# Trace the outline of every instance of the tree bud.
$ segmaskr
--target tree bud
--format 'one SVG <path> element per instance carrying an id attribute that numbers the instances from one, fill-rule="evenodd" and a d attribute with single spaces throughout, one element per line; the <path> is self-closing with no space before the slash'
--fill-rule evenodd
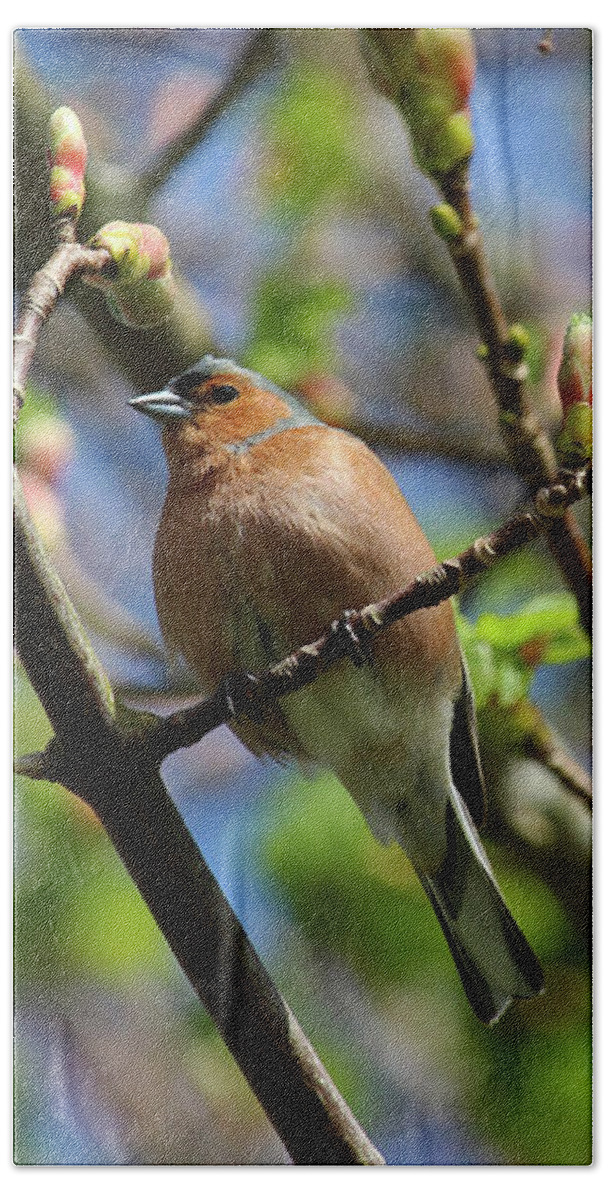
<path id="1" fill-rule="evenodd" d="M 433 177 L 443 175 L 469 159 L 473 151 L 474 141 L 467 107 L 475 76 L 475 53 L 473 40 L 469 31 L 464 29 L 371 29 L 362 31 L 362 45 L 371 78 L 376 87 L 398 105 L 409 127 L 415 159 L 422 170 Z"/>
<path id="2" fill-rule="evenodd" d="M 48 130 L 49 141 L 48 156 L 50 171 L 50 193 L 51 211 L 55 217 L 71 217 L 77 219 L 81 213 L 85 198 L 84 178 L 87 160 L 87 147 L 79 119 L 70 108 L 63 106 L 55 111 L 50 118 Z"/>
<path id="3" fill-rule="evenodd" d="M 432 207 L 429 214 L 435 232 L 446 242 L 454 241 L 462 235 L 463 229 L 462 220 L 454 208 L 445 202 Z"/>
<path id="4" fill-rule="evenodd" d="M 593 417 L 591 405 L 584 402 L 573 404 L 566 412 L 561 430 L 558 436 L 556 444 L 561 461 L 572 466 L 586 462 L 592 454 Z"/>
<path id="5" fill-rule="evenodd" d="M 530 346 L 530 335 L 527 329 L 521 324 L 517 323 L 510 326 L 508 333 L 508 339 L 504 348 L 507 356 L 511 362 L 517 363 L 523 361 Z"/>
<path id="6" fill-rule="evenodd" d="M 92 248 L 108 250 L 111 262 L 97 275 L 83 277 L 87 283 L 104 291 L 109 307 L 117 320 L 131 327 L 150 328 L 167 320 L 173 307 L 175 292 L 168 241 L 159 229 L 151 225 L 114 221 L 101 228 L 88 243 Z"/>
<path id="7" fill-rule="evenodd" d="M 568 413 L 572 406 L 580 404 L 592 405 L 592 320 L 588 314 L 580 313 L 572 316 L 565 335 L 562 357 L 557 378 L 558 388 L 564 413 Z"/>

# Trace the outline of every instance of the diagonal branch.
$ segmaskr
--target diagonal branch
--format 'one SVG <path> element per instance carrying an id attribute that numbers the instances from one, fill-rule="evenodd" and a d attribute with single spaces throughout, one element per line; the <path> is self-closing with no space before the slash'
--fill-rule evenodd
<path id="1" fill-rule="evenodd" d="M 302 1164 L 380 1164 L 384 1161 L 356 1120 L 268 974 L 165 789 L 154 764 L 140 753 L 129 729 L 125 732 L 96 701 L 92 653 L 82 640 L 70 606 L 55 607 L 41 547 L 18 506 L 16 528 L 16 644 L 21 659 L 53 725 L 56 739 L 46 751 L 44 764 L 30 760 L 30 777 L 53 777 L 92 805 L 172 950 L 295 1162 Z"/>
<path id="2" fill-rule="evenodd" d="M 589 774 L 579 763 L 575 761 L 559 743 L 550 730 L 546 730 L 548 736 L 540 740 L 533 740 L 527 744 L 526 748 L 530 756 L 536 758 L 572 792 L 580 797 L 590 808 L 592 804 L 592 784 Z"/>
<path id="3" fill-rule="evenodd" d="M 560 471 L 553 485 L 539 490 L 531 509 L 515 517 L 490 535 L 480 538 L 458 557 L 438 564 L 401 591 L 348 615 L 350 633 L 364 644 L 396 621 L 419 609 L 436 606 L 459 592 L 468 581 L 486 570 L 501 558 L 538 537 L 560 521 L 568 508 L 588 492 L 590 484 L 590 467 L 576 472 Z M 352 652 L 352 641 L 345 637 L 343 623 L 336 621 L 329 630 L 312 643 L 302 646 L 283 660 L 256 676 L 245 672 L 240 680 L 223 680 L 211 698 L 164 718 L 157 718 L 142 735 L 146 749 L 158 761 L 181 747 L 193 744 L 213 729 L 239 715 L 254 715 L 267 702 L 291 694 L 314 681 L 320 674 Z"/>
<path id="4" fill-rule="evenodd" d="M 152 162 L 144 169 L 138 181 L 141 194 L 147 201 L 165 183 L 175 169 L 205 137 L 212 126 L 217 120 L 241 94 L 249 83 L 262 71 L 272 64 L 275 36 L 274 30 L 260 29 L 253 34 L 226 83 L 220 88 L 201 114 L 173 141 L 161 149 Z"/>
<path id="5" fill-rule="evenodd" d="M 32 778 L 52 778 L 83 798 L 94 809 L 169 945 L 293 1159 L 298 1164 L 382 1164 L 384 1160 L 353 1115 L 266 970 L 165 789 L 154 761 L 141 752 L 142 733 L 151 719 L 117 707 L 110 684 L 85 635 L 67 593 L 49 563 L 29 516 L 17 476 L 15 480 L 15 639 L 17 652 L 53 727 L 55 737 L 42 755 L 30 756 L 21 768 Z M 71 275 L 105 265 L 107 254 L 93 262 L 88 248 L 68 243 L 58 246 L 48 263 L 33 279 L 18 326 L 15 360 L 18 415 L 39 333 Z"/>
<path id="6" fill-rule="evenodd" d="M 53 309 L 57 300 L 62 295 L 68 281 L 74 274 L 87 270 L 93 273 L 101 270 L 109 261 L 109 253 L 104 250 L 95 250 L 77 243 L 68 241 L 59 245 L 45 265 L 34 276 L 25 297 L 14 338 L 13 381 L 14 421 L 16 421 L 24 399 L 26 382 L 36 349 L 38 337 L 42 327 Z"/>
<path id="7" fill-rule="evenodd" d="M 422 429 L 411 426 L 391 425 L 354 415 L 341 420 L 341 427 L 379 451 L 392 454 L 421 455 L 450 458 L 485 466 L 506 465 L 506 452 L 497 439 L 496 446 L 493 442 L 442 429 Z"/>
<path id="8" fill-rule="evenodd" d="M 514 361 L 508 350 L 509 328 L 488 266 L 478 221 L 471 204 L 468 164 L 464 164 L 439 181 L 442 194 L 457 213 L 462 223 L 462 232 L 447 242 L 454 265 L 487 353 L 485 365 L 498 405 L 501 433 L 514 468 L 533 493 L 540 487 L 551 483 L 557 471 L 557 461 L 552 444 L 529 403 L 525 391 L 528 369 L 524 361 Z M 568 586 L 576 597 L 583 627 L 591 634 L 591 558 L 573 514 L 568 513 L 562 522 L 546 529 L 547 541 Z"/>

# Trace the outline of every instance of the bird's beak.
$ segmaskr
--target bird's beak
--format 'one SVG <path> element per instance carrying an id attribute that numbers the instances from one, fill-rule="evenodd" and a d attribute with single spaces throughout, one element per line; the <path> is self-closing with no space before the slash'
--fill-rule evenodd
<path id="1" fill-rule="evenodd" d="M 191 409 L 186 401 L 168 388 L 163 390 L 143 395 L 129 401 L 129 405 L 139 412 L 143 413 L 160 422 L 177 419 L 183 419 L 191 416 Z"/>

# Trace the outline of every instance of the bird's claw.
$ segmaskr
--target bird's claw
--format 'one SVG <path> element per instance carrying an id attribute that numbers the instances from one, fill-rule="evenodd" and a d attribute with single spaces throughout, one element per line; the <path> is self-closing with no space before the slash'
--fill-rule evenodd
<path id="1" fill-rule="evenodd" d="M 370 651 L 368 640 L 365 636 L 365 630 L 358 619 L 359 615 L 357 610 L 349 609 L 343 612 L 340 617 L 333 621 L 331 625 L 332 636 L 341 649 L 351 660 L 356 667 L 361 667 L 370 664 Z"/>
<path id="2" fill-rule="evenodd" d="M 225 706 L 232 720 L 244 716 L 258 723 L 264 720 L 263 703 L 259 691 L 260 680 L 257 676 L 245 670 L 230 672 L 222 681 L 220 686 Z"/>

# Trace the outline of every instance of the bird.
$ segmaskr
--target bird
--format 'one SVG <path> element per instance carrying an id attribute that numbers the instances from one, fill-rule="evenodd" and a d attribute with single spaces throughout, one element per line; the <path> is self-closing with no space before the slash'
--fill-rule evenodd
<path id="1" fill-rule="evenodd" d="M 544 988 L 541 966 L 502 897 L 479 835 L 486 804 L 473 697 L 449 601 L 405 616 L 364 647 L 357 639 L 347 614 L 398 590 L 436 564 L 429 542 L 388 469 L 362 440 L 317 418 L 298 400 L 262 376 L 227 359 L 207 355 L 160 389 L 129 401 L 134 410 L 160 422 L 169 478 L 153 553 L 154 593 L 160 628 L 168 650 L 183 657 L 207 696 L 224 683 L 261 671 L 317 637 L 329 626 L 341 629 L 352 651 L 301 690 L 246 712 L 234 707 L 230 727 L 254 754 L 329 770 L 339 779 L 361 811 L 375 837 L 384 844 L 396 841 L 407 855 L 438 918 L 471 1007 L 481 1021 L 491 1026 L 515 999 L 537 996 Z"/>

